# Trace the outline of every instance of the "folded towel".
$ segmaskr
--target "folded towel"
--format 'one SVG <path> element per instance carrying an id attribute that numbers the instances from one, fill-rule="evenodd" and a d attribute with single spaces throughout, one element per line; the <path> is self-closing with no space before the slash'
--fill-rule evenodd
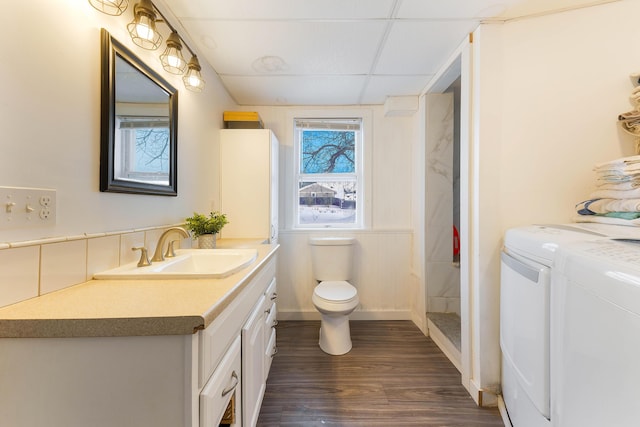
<path id="1" fill-rule="evenodd" d="M 598 216 L 601 216 L 611 218 L 616 218 L 628 220 L 632 220 L 640 218 L 640 212 L 608 212 L 610 213 L 602 214 L 598 214 Z"/>
<path id="2" fill-rule="evenodd" d="M 584 206 L 585 209 L 596 214 L 605 214 L 611 212 L 640 212 L 640 199 L 597 199 L 599 200 L 594 200 Z"/>
<path id="3" fill-rule="evenodd" d="M 636 175 L 640 174 L 640 163 L 631 163 L 627 165 L 621 165 L 617 166 L 613 165 L 607 167 L 603 167 L 598 169 L 594 169 L 594 173 L 598 176 L 605 176 L 610 175 L 617 176 Z"/>
<path id="4" fill-rule="evenodd" d="M 636 180 L 624 181 L 619 181 L 615 182 L 607 181 L 597 180 L 596 185 L 598 187 L 597 189 L 623 190 L 631 190 L 640 187 L 640 180 Z"/>
<path id="5" fill-rule="evenodd" d="M 636 188 L 631 190 L 617 190 L 603 189 L 599 189 L 595 191 L 589 195 L 589 199 L 640 199 L 640 188 Z"/>
<path id="6" fill-rule="evenodd" d="M 640 163 L 640 155 L 635 155 L 616 159 L 610 161 L 597 164 L 594 166 L 594 170 L 605 170 L 610 169 L 614 170 L 627 166 Z"/>
<path id="7" fill-rule="evenodd" d="M 582 216 L 582 215 L 573 219 L 573 221 L 578 223 L 583 222 L 589 222 L 600 223 L 621 225 L 630 226 L 640 226 L 640 219 L 626 219 L 614 218 L 603 216 L 594 215 Z"/>
<path id="8" fill-rule="evenodd" d="M 618 120 L 623 121 L 635 121 L 640 120 L 640 111 L 636 110 L 632 110 L 624 113 L 622 113 L 618 116 Z"/>

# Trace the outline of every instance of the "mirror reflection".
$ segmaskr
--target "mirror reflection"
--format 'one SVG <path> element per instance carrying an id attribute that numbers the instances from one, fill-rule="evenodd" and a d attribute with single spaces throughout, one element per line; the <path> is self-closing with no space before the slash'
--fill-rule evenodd
<path id="1" fill-rule="evenodd" d="M 170 195 L 176 195 L 176 162 L 177 92 L 164 79 L 144 64 L 116 40 L 112 38 L 103 29 L 103 63 L 103 86 L 103 133 L 101 164 L 101 191 Z"/>

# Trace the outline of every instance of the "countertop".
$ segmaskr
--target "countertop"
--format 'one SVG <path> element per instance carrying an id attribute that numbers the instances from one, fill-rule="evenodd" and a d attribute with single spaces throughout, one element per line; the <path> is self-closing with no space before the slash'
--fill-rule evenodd
<path id="1" fill-rule="evenodd" d="M 0 338 L 100 337 L 117 336 L 179 335 L 192 334 L 208 326 L 246 286 L 262 266 L 272 258 L 278 248 L 278 244 L 260 244 L 254 241 L 228 240 L 218 240 L 218 248 L 232 247 L 257 248 L 258 257 L 253 263 L 237 273 L 221 279 L 149 280 L 93 280 L 11 305 L 0 309 Z"/>

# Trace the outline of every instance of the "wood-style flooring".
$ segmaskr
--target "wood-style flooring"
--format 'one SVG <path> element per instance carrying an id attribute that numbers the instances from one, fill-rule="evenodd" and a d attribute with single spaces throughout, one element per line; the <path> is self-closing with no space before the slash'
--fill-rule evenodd
<path id="1" fill-rule="evenodd" d="M 478 408 L 461 383 L 460 374 L 433 342 L 410 321 L 351 321 L 352 351 L 342 356 L 330 356 L 321 351 L 317 344 L 320 322 L 306 321 L 281 321 L 277 329 L 278 354 L 274 358 L 257 426 L 438 426 L 445 427 L 504 426 L 497 408 Z"/>

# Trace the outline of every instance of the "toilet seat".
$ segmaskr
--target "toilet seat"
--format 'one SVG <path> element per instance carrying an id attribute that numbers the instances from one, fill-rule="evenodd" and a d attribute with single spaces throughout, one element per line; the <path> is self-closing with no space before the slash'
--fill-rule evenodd
<path id="1" fill-rule="evenodd" d="M 357 289 L 347 281 L 324 281 L 319 283 L 314 290 L 314 296 L 318 299 L 325 302 L 343 304 L 349 303 L 357 299 Z"/>

